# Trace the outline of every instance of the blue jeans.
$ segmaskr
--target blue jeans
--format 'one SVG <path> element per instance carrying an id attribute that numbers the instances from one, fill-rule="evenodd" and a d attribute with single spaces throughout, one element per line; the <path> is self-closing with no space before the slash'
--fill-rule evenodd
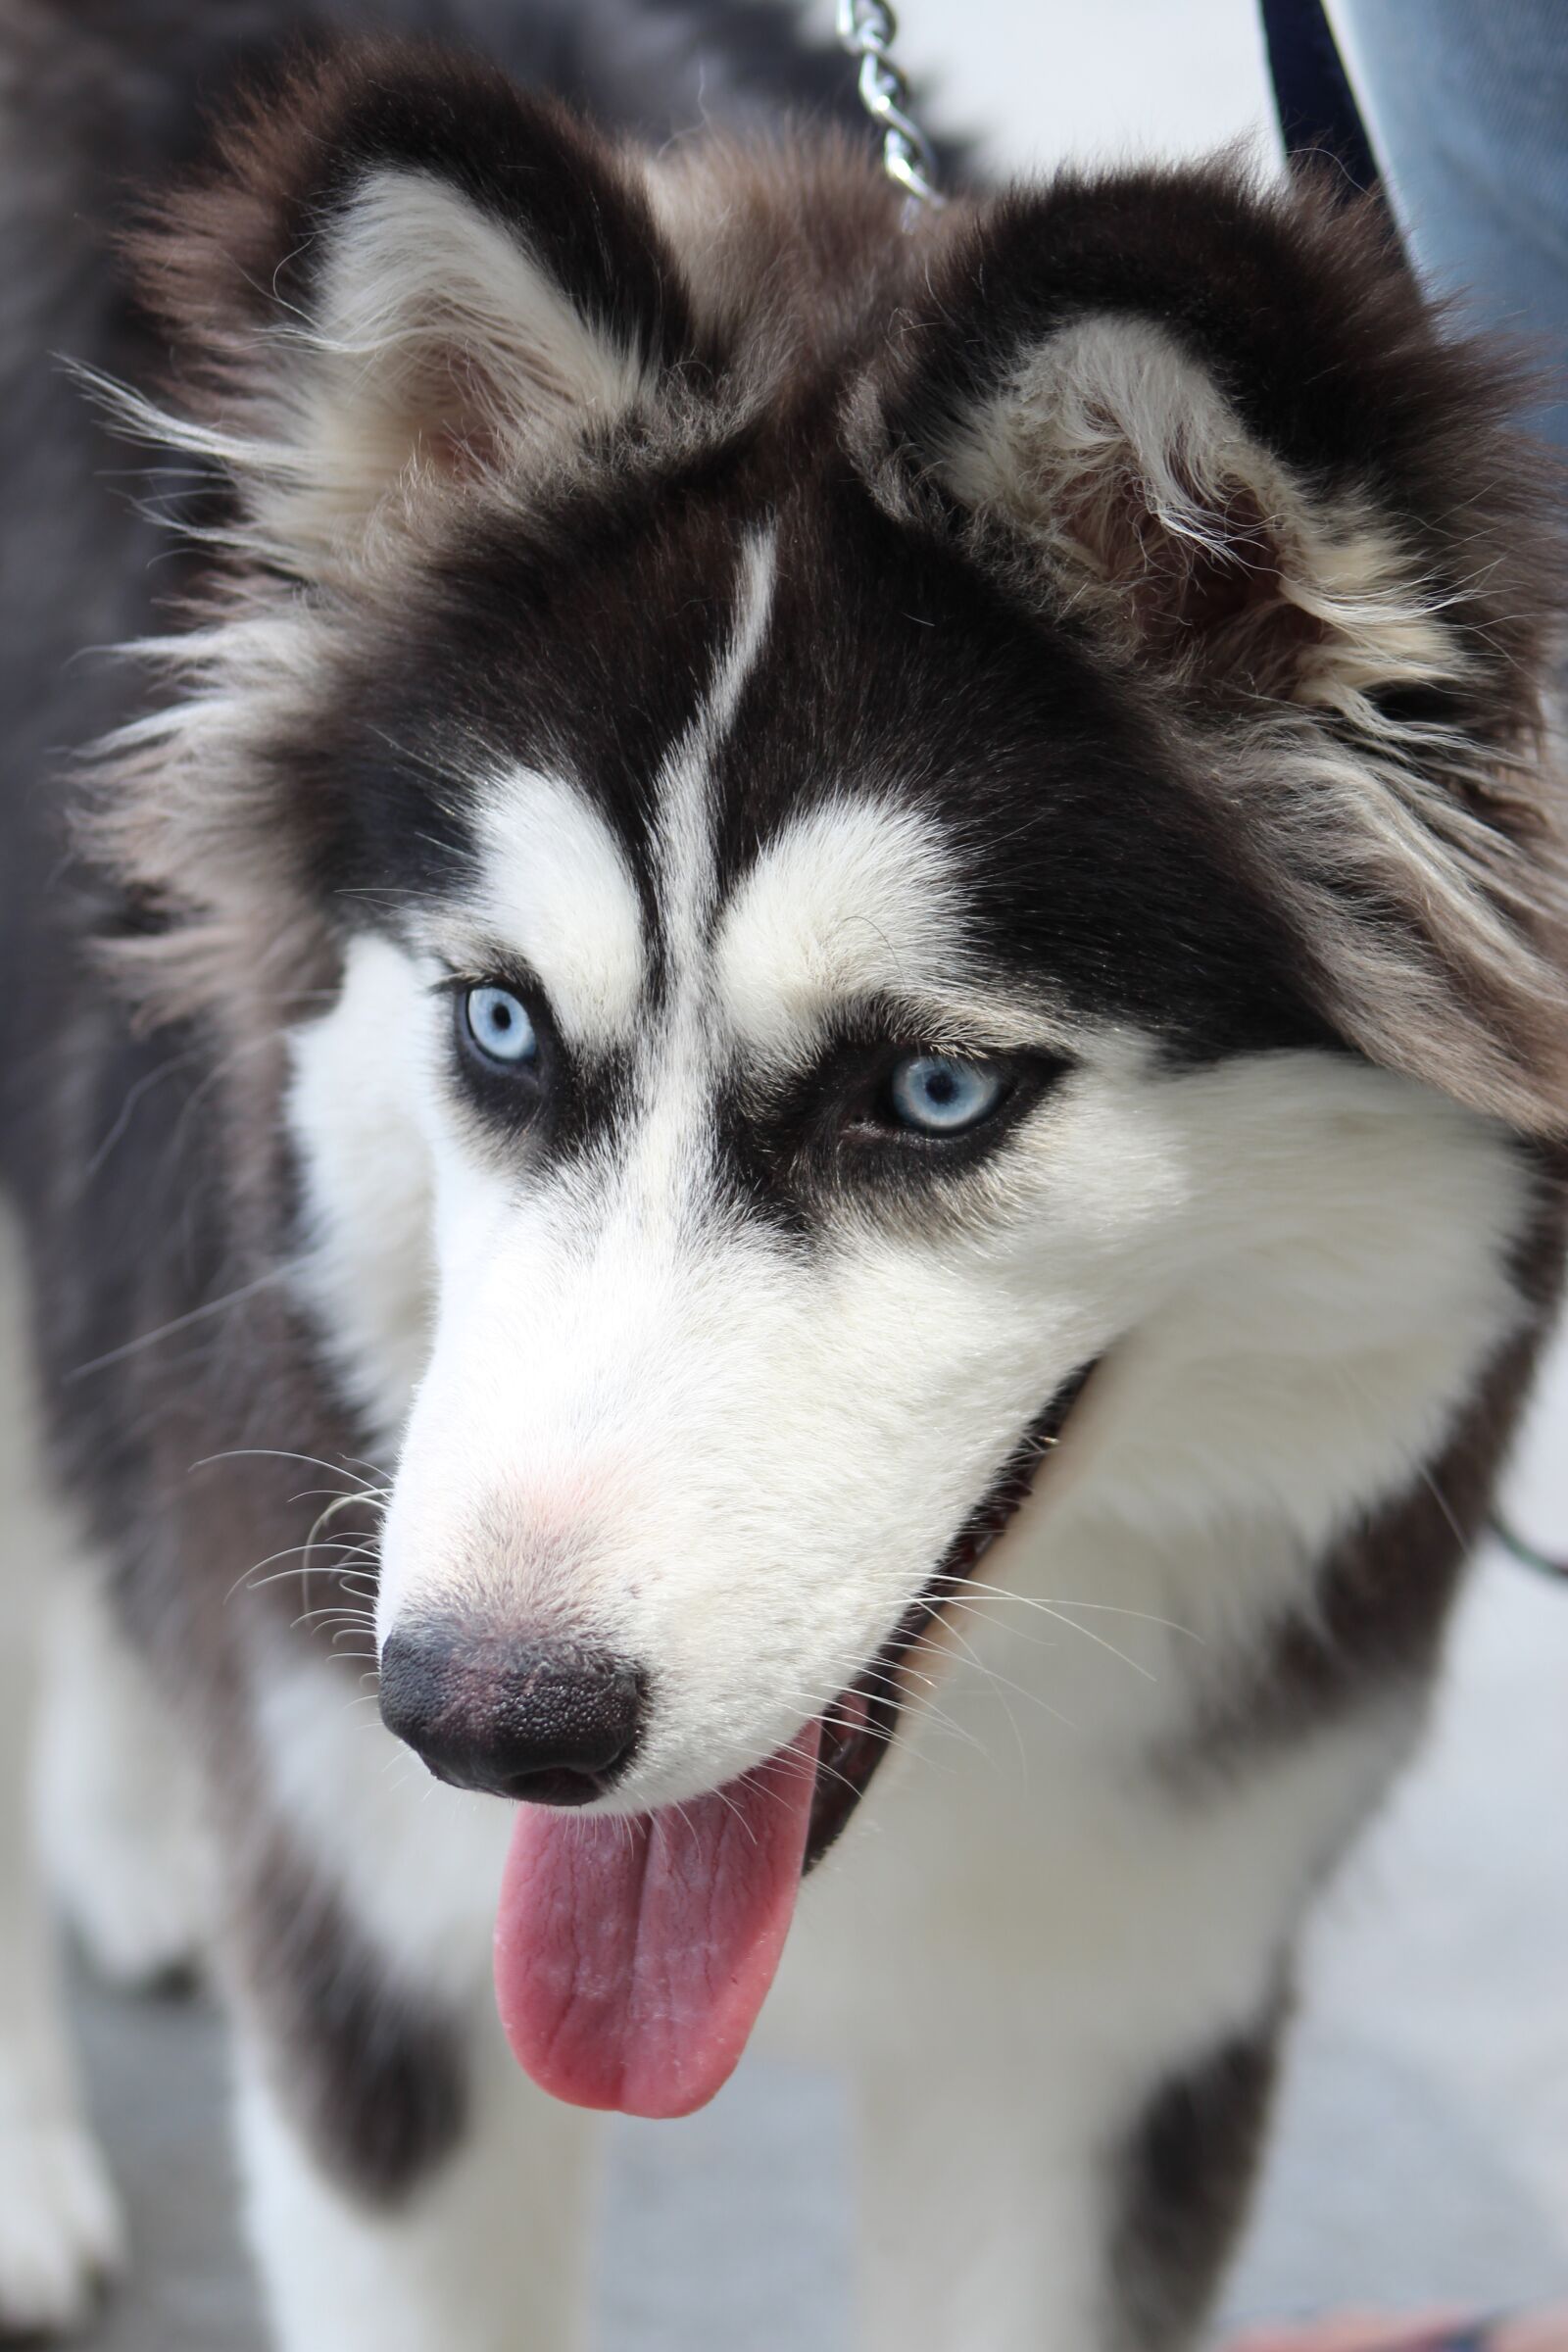
<path id="1" fill-rule="evenodd" d="M 1333 12 L 1344 31 L 1347 59 L 1408 247 L 1432 289 L 1460 294 L 1460 318 L 1502 328 L 1522 341 L 1547 373 L 1547 400 L 1528 421 L 1568 450 L 1568 0 L 1340 0 Z"/>

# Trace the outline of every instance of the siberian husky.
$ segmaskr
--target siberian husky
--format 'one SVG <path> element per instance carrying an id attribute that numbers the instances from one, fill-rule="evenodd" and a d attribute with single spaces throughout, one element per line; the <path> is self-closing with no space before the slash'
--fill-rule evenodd
<path id="1" fill-rule="evenodd" d="M 106 1968 L 144 1979 L 207 1943 L 231 2015 L 247 2211 L 284 2352 L 559 2352 L 578 2342 L 598 2108 L 674 2118 L 714 2094 L 757 2025 L 849 2069 L 861 2108 L 859 2343 L 868 2352 L 1171 2352 L 1192 2342 L 1246 2203 L 1307 1906 L 1415 1740 L 1450 1600 L 1527 1387 L 1562 1257 L 1568 1047 L 1561 815 L 1543 713 L 1557 616 L 1545 485 L 1508 426 L 1508 372 L 1437 322 L 1371 217 L 1215 165 L 971 193 L 907 223 L 864 138 L 830 120 L 836 67 L 767 9 L 325 5 L 290 63 L 273 0 L 10 0 L 4 12 L 5 1161 L 16 1231 L 0 1804 L 0 2313 L 13 2329 L 71 2328 L 121 2251 L 114 2198 L 79 2115 L 47 1961 L 41 1875 Z M 121 274 L 127 180 L 164 190 Z M 34 1715 L 42 1756 L 38 1875 L 24 1810 Z M 332 45 L 364 21 L 449 47 Z M 21 1392 L 25 1287 L 41 1419 Z"/>

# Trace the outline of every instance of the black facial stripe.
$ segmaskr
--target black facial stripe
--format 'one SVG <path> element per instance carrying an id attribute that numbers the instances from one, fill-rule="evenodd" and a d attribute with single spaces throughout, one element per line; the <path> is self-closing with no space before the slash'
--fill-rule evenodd
<path id="1" fill-rule="evenodd" d="M 672 757 L 687 745 L 734 636 L 744 539 L 766 518 L 732 492 L 742 453 L 726 443 L 686 462 L 576 484 L 535 510 L 526 526 L 499 517 L 466 524 L 369 623 L 324 698 L 274 753 L 318 889 L 356 910 L 462 897 L 478 876 L 477 779 L 517 767 L 564 777 L 587 797 L 621 849 L 641 906 L 652 998 L 667 992 L 660 837 L 662 788 Z"/>

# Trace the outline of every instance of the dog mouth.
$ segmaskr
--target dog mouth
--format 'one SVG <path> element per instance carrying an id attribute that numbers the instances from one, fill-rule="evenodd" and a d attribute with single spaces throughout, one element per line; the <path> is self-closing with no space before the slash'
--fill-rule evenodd
<path id="1" fill-rule="evenodd" d="M 1029 1430 L 894 1633 L 829 1709 L 776 1755 L 707 1796 L 639 1816 L 587 1815 L 531 1805 L 519 1806 L 503 1886 L 495 1949 L 497 2005 L 514 2053 L 540 2087 L 572 2104 L 660 2118 L 687 2115 L 712 2098 L 738 2063 L 778 1966 L 801 1883 L 842 1834 L 891 1745 L 908 1693 L 910 1657 L 1028 1495 L 1090 1376 L 1087 1366 L 1066 1383 Z"/>
<path id="2" fill-rule="evenodd" d="M 943 1557 L 924 1590 L 890 1639 L 824 1715 L 803 1866 L 803 1877 L 815 1867 L 843 1833 L 894 1740 L 906 1696 L 907 1666 L 911 1655 L 1033 1491 L 1047 1457 L 1058 1442 L 1093 1367 L 1087 1365 L 1071 1377 L 1029 1430 Z"/>

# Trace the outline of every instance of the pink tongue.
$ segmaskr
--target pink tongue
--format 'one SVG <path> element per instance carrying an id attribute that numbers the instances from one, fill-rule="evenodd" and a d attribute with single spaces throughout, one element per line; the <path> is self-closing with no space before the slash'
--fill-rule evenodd
<path id="1" fill-rule="evenodd" d="M 797 1898 L 814 1784 L 820 1727 L 812 1726 L 783 1752 L 711 1795 L 636 1818 L 580 1815 L 527 1804 L 519 1808 L 503 1886 L 494 1957 L 502 2023 L 517 2061 L 541 2087 L 569 2103 L 653 2118 L 686 2115 L 710 2101 L 734 2070 L 774 1976 Z"/>

